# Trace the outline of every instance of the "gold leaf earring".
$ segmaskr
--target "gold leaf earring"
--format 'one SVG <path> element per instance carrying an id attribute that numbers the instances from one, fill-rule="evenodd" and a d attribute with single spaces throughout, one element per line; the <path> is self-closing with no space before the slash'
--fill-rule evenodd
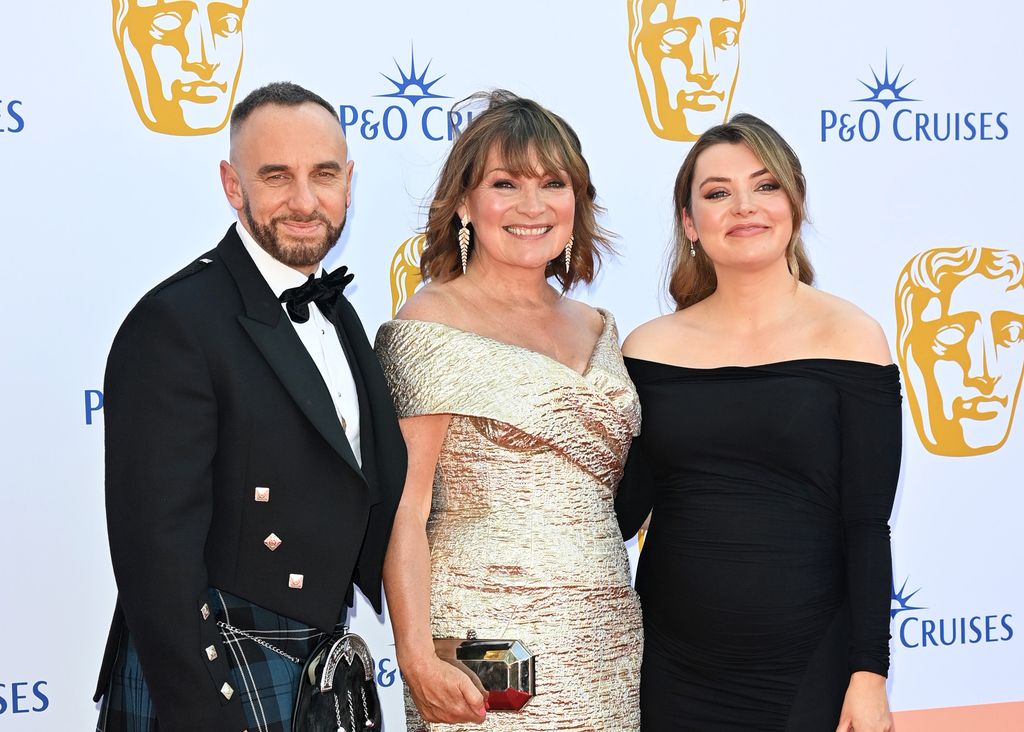
<path id="1" fill-rule="evenodd" d="M 468 256 L 468 252 L 470 240 L 470 232 L 468 228 L 469 221 L 468 216 L 461 216 L 461 227 L 458 233 L 458 239 L 460 252 L 462 271 L 464 275 L 467 270 Z"/>
<path id="2" fill-rule="evenodd" d="M 574 235 L 570 235 L 570 237 L 565 247 L 564 252 L 565 269 L 567 273 L 570 271 L 571 261 L 571 254 L 574 241 Z"/>

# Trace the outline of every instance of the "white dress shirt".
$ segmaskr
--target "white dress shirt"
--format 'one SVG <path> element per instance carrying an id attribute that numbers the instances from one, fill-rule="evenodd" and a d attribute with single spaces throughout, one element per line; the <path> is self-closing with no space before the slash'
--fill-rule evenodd
<path id="1" fill-rule="evenodd" d="M 358 397 L 353 375 L 333 324 L 328 321 L 315 304 L 310 302 L 308 322 L 302 323 L 292 322 L 285 309 L 284 316 L 293 327 L 321 374 L 334 402 L 336 410 L 357 461 L 361 465 L 360 427 Z M 239 222 L 235 228 L 245 248 L 277 298 L 287 289 L 300 286 L 307 281 L 307 276 L 275 259 L 260 246 Z M 324 272 L 321 264 L 315 273 L 316 277 L 322 277 Z"/>

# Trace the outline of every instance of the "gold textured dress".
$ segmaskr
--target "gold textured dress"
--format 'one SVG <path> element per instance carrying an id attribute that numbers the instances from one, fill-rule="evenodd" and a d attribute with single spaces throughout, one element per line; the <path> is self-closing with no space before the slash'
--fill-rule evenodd
<path id="1" fill-rule="evenodd" d="M 536 696 L 520 713 L 492 712 L 483 725 L 424 724 L 406 691 L 408 731 L 639 731 L 639 672 L 643 641 L 639 601 L 631 586 L 627 556 L 613 511 L 614 494 L 632 438 L 639 432 L 640 416 L 637 395 L 623 365 L 613 318 L 602 311 L 606 323 L 583 375 L 542 354 L 438 323 L 400 319 L 382 324 L 375 345 L 393 394 L 399 417 L 438 414 L 453 415 L 436 467 L 427 533 L 431 552 L 431 624 L 434 637 L 463 637 L 472 629 L 481 638 L 519 638 L 536 656 Z"/>

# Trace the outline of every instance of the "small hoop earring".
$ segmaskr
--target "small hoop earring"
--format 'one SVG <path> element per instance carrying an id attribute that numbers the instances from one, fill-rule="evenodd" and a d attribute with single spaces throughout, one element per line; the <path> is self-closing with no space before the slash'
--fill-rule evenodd
<path id="1" fill-rule="evenodd" d="M 458 233 L 458 240 L 460 252 L 461 264 L 463 275 L 467 270 L 469 244 L 470 242 L 470 232 L 468 228 L 469 220 L 467 216 L 461 216 L 461 227 Z"/>
<path id="2" fill-rule="evenodd" d="M 569 272 L 571 264 L 571 254 L 574 241 L 574 235 L 570 235 L 570 237 L 565 247 L 564 252 L 565 269 L 567 274 Z"/>

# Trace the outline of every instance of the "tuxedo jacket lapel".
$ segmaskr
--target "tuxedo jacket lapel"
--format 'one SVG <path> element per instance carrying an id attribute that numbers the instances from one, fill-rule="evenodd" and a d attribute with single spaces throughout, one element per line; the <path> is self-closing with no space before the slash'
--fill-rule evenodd
<path id="1" fill-rule="evenodd" d="M 233 227 L 216 250 L 237 284 L 245 306 L 245 313 L 238 316 L 239 321 L 300 409 L 331 446 L 364 482 L 367 482 L 342 428 L 334 403 L 320 373 L 263 277 L 245 250 Z"/>

